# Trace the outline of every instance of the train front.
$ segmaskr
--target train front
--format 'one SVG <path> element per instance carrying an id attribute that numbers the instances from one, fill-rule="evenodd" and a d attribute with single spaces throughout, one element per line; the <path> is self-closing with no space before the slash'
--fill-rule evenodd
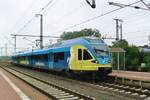
<path id="1" fill-rule="evenodd" d="M 95 63 L 96 62 L 97 63 L 98 71 L 96 71 L 100 74 L 105 74 L 106 75 L 112 72 L 111 59 L 110 50 L 106 43 L 102 40 L 97 38 L 92 38 L 94 39 L 91 38 L 87 38 L 89 39 L 86 39 L 89 43 L 91 46 L 93 50 L 90 51 L 92 51 L 94 56 L 96 59 Z"/>
<path id="2" fill-rule="evenodd" d="M 82 38 L 76 39 L 74 45 L 72 45 L 71 50 L 71 54 L 69 66 L 70 70 L 75 71 L 73 72 L 86 73 L 91 73 L 95 72 L 99 74 L 106 75 L 112 71 L 111 61 L 110 52 L 108 47 L 106 43 L 104 43 L 104 41 L 98 38 L 94 38 L 88 37 L 90 38 Z"/>

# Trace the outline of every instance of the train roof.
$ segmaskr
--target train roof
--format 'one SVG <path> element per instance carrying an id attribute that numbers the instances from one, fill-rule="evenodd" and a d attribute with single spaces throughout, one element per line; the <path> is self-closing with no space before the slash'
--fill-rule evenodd
<path id="1" fill-rule="evenodd" d="M 12 56 L 21 56 L 32 55 L 47 54 L 50 52 L 62 52 L 69 51 L 71 46 L 77 44 L 83 45 L 89 48 L 90 48 L 90 45 L 93 44 L 97 44 L 106 45 L 106 44 L 102 39 L 94 37 L 79 37 L 81 38 L 77 38 L 64 41 L 51 45 L 47 46 L 46 48 L 40 49 L 29 51 L 17 53 L 14 55 Z"/>

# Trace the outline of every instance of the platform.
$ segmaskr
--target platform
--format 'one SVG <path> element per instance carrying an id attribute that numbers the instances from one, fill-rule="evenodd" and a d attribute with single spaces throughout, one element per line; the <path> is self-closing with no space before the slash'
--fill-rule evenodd
<path id="1" fill-rule="evenodd" d="M 30 100 L 16 85 L 12 83 L 10 79 L 2 72 L 0 70 L 0 100 Z"/>
<path id="2" fill-rule="evenodd" d="M 143 81 L 150 82 L 150 73 L 146 72 L 141 72 L 127 71 L 122 71 L 118 70 L 120 71 L 116 70 L 113 70 L 113 73 L 112 73 L 108 75 L 117 77 L 130 79 Z"/>

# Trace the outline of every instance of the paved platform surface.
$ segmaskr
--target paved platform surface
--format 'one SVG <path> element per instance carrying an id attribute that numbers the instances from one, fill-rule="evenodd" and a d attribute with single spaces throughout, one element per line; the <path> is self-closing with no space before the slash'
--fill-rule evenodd
<path id="1" fill-rule="evenodd" d="M 12 83 L 7 76 L 6 77 L 4 73 L 0 71 L 0 100 L 30 100 L 20 89 L 15 86 L 16 85 Z"/>
<path id="2" fill-rule="evenodd" d="M 146 72 L 141 72 L 127 71 L 123 71 L 113 70 L 113 73 L 109 74 L 112 76 L 122 77 L 135 80 L 138 80 L 150 82 L 150 73 Z"/>

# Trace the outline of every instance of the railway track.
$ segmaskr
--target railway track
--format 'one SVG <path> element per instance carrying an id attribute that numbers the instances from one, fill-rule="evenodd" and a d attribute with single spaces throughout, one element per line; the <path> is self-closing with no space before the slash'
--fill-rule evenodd
<path id="1" fill-rule="evenodd" d="M 125 97 L 131 97 L 132 99 L 141 100 L 150 100 L 150 90 L 143 88 L 136 87 L 129 85 L 131 86 L 127 85 L 119 84 L 115 82 L 104 82 L 106 81 L 102 82 L 97 82 L 93 83 L 87 82 L 78 82 L 78 83 L 74 80 L 72 80 L 74 83 L 86 86 L 87 87 L 92 87 L 94 89 L 107 91 L 111 93 L 113 93 L 113 92 L 118 95 L 123 95 Z M 17 71 L 20 69 L 16 69 L 14 68 L 12 69 Z M 90 99 L 94 99 L 95 98 L 91 98 L 89 99 L 92 100 Z M 34 74 L 30 75 L 33 76 L 34 76 Z M 50 84 L 49 81 L 48 84 Z M 90 100 L 86 99 L 84 100 Z M 79 98 L 78 95 L 77 97 Z M 69 94 L 71 94 L 70 92 Z M 72 95 L 74 95 L 73 93 Z M 99 100 L 98 98 L 97 100 Z M 22 74 L 22 71 L 21 72 Z M 27 72 L 26 73 L 27 75 Z M 80 98 L 81 100 L 81 97 Z"/>
<path id="2" fill-rule="evenodd" d="M 12 69 L 14 68 L 7 67 L 3 65 L 0 65 L 0 67 L 4 69 L 6 71 L 10 73 L 18 78 L 22 80 L 28 84 L 42 92 L 44 94 L 51 98 L 51 99 L 56 100 L 92 100 L 96 99 L 88 96 L 85 96 L 85 95 L 75 92 L 77 91 L 73 91 L 70 89 L 66 89 L 68 88 L 58 86 L 54 84 L 52 84 L 48 82 L 43 79 L 38 78 L 33 76 L 33 75 L 28 74 L 18 70 Z"/>
<path id="3" fill-rule="evenodd" d="M 122 95 L 132 97 L 137 100 L 150 100 L 150 90 L 146 89 L 139 88 L 126 85 L 119 84 L 113 83 L 109 83 L 104 82 L 100 83 L 93 83 L 95 84 L 91 83 L 90 84 L 90 85 L 98 89 L 98 88 L 108 91 L 112 92 L 112 91 L 117 93 L 115 94 Z"/>

